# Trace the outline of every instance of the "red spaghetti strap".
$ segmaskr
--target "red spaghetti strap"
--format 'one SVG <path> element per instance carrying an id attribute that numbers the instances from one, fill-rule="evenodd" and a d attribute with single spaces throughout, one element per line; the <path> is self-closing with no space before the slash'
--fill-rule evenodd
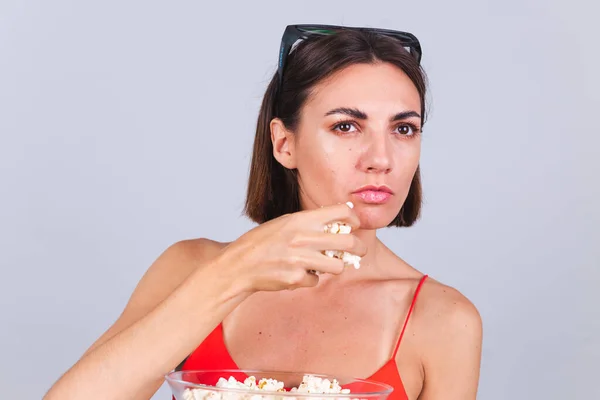
<path id="1" fill-rule="evenodd" d="M 392 360 L 395 360 L 402 339 L 410 317 L 414 307 L 419 293 L 421 289 L 423 284 L 428 276 L 429 275 L 424 275 L 420 280 L 418 285 L 416 289 L 409 309 L 403 326 L 398 340 L 393 353 Z"/>

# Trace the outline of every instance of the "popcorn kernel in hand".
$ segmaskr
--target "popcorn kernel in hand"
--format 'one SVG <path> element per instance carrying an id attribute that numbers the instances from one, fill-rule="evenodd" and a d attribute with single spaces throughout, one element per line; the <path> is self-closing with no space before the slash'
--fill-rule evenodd
<path id="1" fill-rule="evenodd" d="M 352 254 L 348 252 L 343 251 L 331 250 L 327 250 L 323 253 L 329 257 L 334 257 L 340 259 L 344 261 L 345 266 L 352 266 L 356 269 L 360 268 L 361 257 Z M 332 223 L 325 226 L 323 230 L 327 233 L 338 234 L 347 234 L 351 233 L 351 226 L 341 223 Z"/>

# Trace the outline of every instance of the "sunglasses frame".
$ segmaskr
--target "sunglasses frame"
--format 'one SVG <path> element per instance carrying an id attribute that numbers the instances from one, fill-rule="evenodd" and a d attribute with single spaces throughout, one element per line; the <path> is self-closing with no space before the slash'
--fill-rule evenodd
<path id="1" fill-rule="evenodd" d="M 299 40 L 308 38 L 312 36 L 324 36 L 334 34 L 338 31 L 343 30 L 355 30 L 375 33 L 397 39 L 401 42 L 403 46 L 408 48 L 409 52 L 413 55 L 420 65 L 422 55 L 422 51 L 420 43 L 416 36 L 408 32 L 377 28 L 357 27 L 329 25 L 309 24 L 301 24 L 299 25 L 288 25 L 283 33 L 280 46 L 278 66 L 279 88 L 280 90 L 283 80 L 283 73 L 286 63 L 287 57 L 292 50 L 295 43 Z"/>

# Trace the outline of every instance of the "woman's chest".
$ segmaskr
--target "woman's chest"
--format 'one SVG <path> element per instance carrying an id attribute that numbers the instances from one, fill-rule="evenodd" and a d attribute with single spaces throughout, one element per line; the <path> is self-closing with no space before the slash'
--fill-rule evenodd
<path id="1" fill-rule="evenodd" d="M 282 296 L 265 294 L 243 304 L 224 321 L 224 342 L 231 356 L 239 367 L 244 369 L 299 370 L 343 376 L 368 377 L 390 360 L 401 327 L 402 317 L 397 299 L 392 297 L 382 298 L 378 296 L 355 296 L 349 299 L 343 296 L 323 301 L 308 300 L 300 296 Z"/>

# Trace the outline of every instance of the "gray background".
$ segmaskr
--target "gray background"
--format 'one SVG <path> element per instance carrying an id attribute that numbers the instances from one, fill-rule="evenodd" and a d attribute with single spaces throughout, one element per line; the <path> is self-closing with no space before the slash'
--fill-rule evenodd
<path id="1" fill-rule="evenodd" d="M 421 270 L 462 291 L 478 306 L 484 321 L 485 338 L 479 398 L 487 400 L 522 399 L 600 399 L 597 381 L 600 346 L 599 277 L 600 161 L 593 156 L 600 144 L 597 118 L 600 99 L 597 11 L 583 1 L 383 1 L 225 2 L 203 5 L 199 2 L 107 1 L 100 2 L 0 0 L 0 325 L 0 398 L 37 399 L 117 317 L 144 271 L 168 245 L 185 238 L 204 236 L 229 241 L 252 226 L 241 214 L 256 115 L 264 88 L 275 67 L 280 37 L 286 24 L 307 22 L 387 27 L 412 31 L 421 39 L 431 90 L 431 117 L 424 135 L 422 165 L 426 199 L 423 218 L 413 229 L 381 231 L 381 237 L 391 248 Z M 166 386 L 154 399 L 169 399 Z"/>

